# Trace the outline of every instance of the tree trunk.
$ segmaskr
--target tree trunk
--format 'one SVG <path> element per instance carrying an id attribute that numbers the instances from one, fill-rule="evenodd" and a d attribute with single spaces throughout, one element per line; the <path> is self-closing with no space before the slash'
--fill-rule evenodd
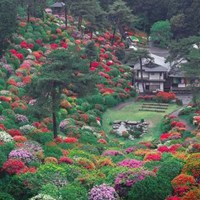
<path id="1" fill-rule="evenodd" d="M 68 15 L 67 2 L 65 0 L 65 25 L 67 30 L 68 25 L 68 21 L 67 17 Z"/>
<path id="2" fill-rule="evenodd" d="M 93 39 L 93 30 L 91 30 L 90 35 L 90 39 Z"/>
<path id="3" fill-rule="evenodd" d="M 78 30 L 80 31 L 81 30 L 82 20 L 82 16 L 80 15 L 78 19 Z"/>
<path id="4" fill-rule="evenodd" d="M 28 4 L 27 11 L 27 21 L 29 24 L 30 20 L 30 4 Z"/>
<path id="5" fill-rule="evenodd" d="M 54 88 L 54 84 L 53 84 L 52 99 L 52 114 L 53 126 L 53 130 L 54 138 L 56 138 L 58 134 L 57 131 L 57 127 L 56 112 L 56 92 Z"/>
<path id="6" fill-rule="evenodd" d="M 139 56 L 140 67 L 141 75 L 141 80 L 143 91 L 144 95 L 145 93 L 145 89 L 143 75 L 143 71 L 142 62 L 142 58 L 143 57 Z"/>
<path id="7" fill-rule="evenodd" d="M 114 26 L 113 31 L 113 33 L 111 41 L 111 46 L 113 46 L 116 32 L 116 26 Z"/>

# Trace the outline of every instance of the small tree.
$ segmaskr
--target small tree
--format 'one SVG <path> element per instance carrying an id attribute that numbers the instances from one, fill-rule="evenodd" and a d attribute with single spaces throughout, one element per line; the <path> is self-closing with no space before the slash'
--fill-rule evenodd
<path id="1" fill-rule="evenodd" d="M 151 27 L 151 32 L 150 34 L 152 42 L 157 46 L 162 47 L 167 47 L 169 45 L 171 37 L 172 37 L 171 28 L 170 22 L 167 20 L 165 21 L 159 21 L 153 24 L 152 29 Z"/>
<path id="2" fill-rule="evenodd" d="M 57 137 L 58 133 L 57 132 L 57 113 L 59 106 L 62 90 L 65 88 L 69 88 L 74 90 L 77 94 L 84 95 L 89 91 L 91 91 L 87 86 L 95 83 L 90 74 L 87 60 L 80 59 L 80 55 L 72 51 L 63 49 L 59 49 L 54 51 L 48 55 L 46 64 L 40 69 L 38 76 L 35 77 L 30 85 L 29 84 L 28 91 L 32 97 L 37 99 L 36 106 L 40 108 L 48 110 L 52 115 L 53 125 L 53 129 L 54 137 Z"/>

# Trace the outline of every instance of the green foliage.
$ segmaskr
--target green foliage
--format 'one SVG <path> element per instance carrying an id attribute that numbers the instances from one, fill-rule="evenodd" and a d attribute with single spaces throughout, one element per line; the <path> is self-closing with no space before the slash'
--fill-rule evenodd
<path id="1" fill-rule="evenodd" d="M 107 95 L 106 97 L 105 95 L 105 105 L 109 107 L 113 107 L 113 106 L 117 105 L 118 101 L 118 100 L 111 95 Z"/>
<path id="2" fill-rule="evenodd" d="M 153 24 L 153 25 L 151 29 L 151 39 L 156 46 L 162 47 L 166 47 L 168 46 L 172 35 L 171 30 L 170 22 L 167 20 L 165 21 L 159 21 Z"/>
<path id="3" fill-rule="evenodd" d="M 85 53 L 88 59 L 92 61 L 92 60 L 96 60 L 97 56 L 97 49 L 95 45 L 94 41 L 89 43 L 85 46 Z"/>
<path id="4" fill-rule="evenodd" d="M 35 193 L 27 187 L 26 186 L 21 178 L 22 177 L 17 176 L 14 176 L 6 185 L 4 189 L 4 191 L 5 191 L 14 197 L 15 200 L 28 199 L 32 196 L 36 194 L 37 193 Z"/>
<path id="5" fill-rule="evenodd" d="M 158 178 L 159 177 L 162 177 L 166 179 L 167 180 L 171 181 L 174 178 L 179 174 L 180 174 L 181 170 L 183 166 L 183 163 L 182 163 L 175 159 L 169 159 L 171 160 L 167 160 L 162 163 L 157 173 Z"/>
<path id="6" fill-rule="evenodd" d="M 125 56 L 125 52 L 124 49 L 119 48 L 119 50 L 118 48 L 115 52 L 115 54 L 120 61 L 122 61 L 123 60 Z"/>
<path id="7" fill-rule="evenodd" d="M 43 185 L 39 193 L 49 195 L 52 197 L 56 199 L 58 199 L 60 195 L 59 196 L 59 191 L 58 187 L 57 187 L 53 184 L 48 183 L 48 184 Z"/>
<path id="8" fill-rule="evenodd" d="M 81 200 L 85 200 L 89 199 L 87 197 L 87 192 L 86 188 L 81 185 L 77 183 L 72 183 L 74 184 L 69 184 L 65 187 L 63 187 L 60 191 L 61 195 L 63 200 L 70 200 L 74 199 Z"/>
<path id="9" fill-rule="evenodd" d="M 56 146 L 44 146 L 43 150 L 44 149 L 45 158 L 46 157 L 54 157 L 58 159 L 62 156 L 62 152 L 61 149 Z"/>
<path id="10" fill-rule="evenodd" d="M 139 181 L 135 184 L 133 186 L 129 192 L 128 195 L 127 200 L 139 200 L 137 199 L 144 200 L 149 200 L 149 196 L 151 199 L 158 200 L 162 200 L 166 198 L 167 196 L 171 194 L 172 190 L 172 188 L 170 182 L 164 178 L 162 178 L 154 176 L 149 176 L 144 179 L 145 180 Z"/>
<path id="11" fill-rule="evenodd" d="M 80 142 L 84 144 L 91 144 L 95 145 L 99 142 L 97 142 L 97 138 L 93 133 L 93 132 L 85 130 L 84 130 L 82 131 L 81 132 L 81 137 L 80 135 L 79 142 Z"/>
<path id="12" fill-rule="evenodd" d="M 51 132 L 44 132 L 40 133 L 34 133 L 30 135 L 31 139 L 32 139 L 42 144 L 43 144 L 53 141 L 53 133 Z"/>
<path id="13" fill-rule="evenodd" d="M 16 200 L 9 194 L 4 192 L 0 192 L 0 200 Z"/>

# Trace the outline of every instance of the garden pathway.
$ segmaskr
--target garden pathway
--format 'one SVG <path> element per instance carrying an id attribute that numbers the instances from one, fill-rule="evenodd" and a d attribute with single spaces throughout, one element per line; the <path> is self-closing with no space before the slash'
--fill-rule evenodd
<path id="1" fill-rule="evenodd" d="M 120 110 L 125 107 L 133 103 L 134 101 L 135 103 L 135 98 L 131 98 L 131 99 L 125 102 L 121 103 L 117 105 L 112 109 L 116 110 Z"/>
<path id="2" fill-rule="evenodd" d="M 192 98 L 192 96 L 190 95 L 177 95 L 177 99 L 178 97 L 181 101 L 182 99 L 183 105 L 183 106 L 177 110 L 174 111 L 170 114 L 176 116 L 180 121 L 186 124 L 186 129 L 190 131 L 195 130 L 193 129 L 195 128 L 188 124 L 188 122 L 184 119 L 180 118 L 178 115 L 181 110 L 191 102 Z"/>

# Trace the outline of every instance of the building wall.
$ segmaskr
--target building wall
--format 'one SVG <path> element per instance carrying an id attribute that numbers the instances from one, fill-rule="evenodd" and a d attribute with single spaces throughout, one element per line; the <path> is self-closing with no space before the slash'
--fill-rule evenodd
<path id="1" fill-rule="evenodd" d="M 150 73 L 149 75 L 149 79 L 152 80 L 163 80 L 164 79 L 164 75 L 165 74 L 156 72 L 154 73 Z"/>

